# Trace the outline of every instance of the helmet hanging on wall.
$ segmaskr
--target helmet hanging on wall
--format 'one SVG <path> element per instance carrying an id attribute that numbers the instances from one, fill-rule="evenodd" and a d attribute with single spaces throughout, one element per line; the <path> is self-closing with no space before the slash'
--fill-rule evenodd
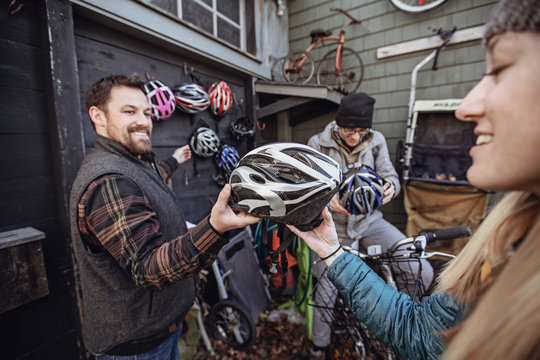
<path id="1" fill-rule="evenodd" d="M 210 108 L 213 114 L 217 116 L 222 116 L 230 110 L 232 106 L 232 93 L 229 87 L 226 82 L 222 81 L 218 82 L 214 82 L 210 87 L 208 92 L 210 100 Z"/>
<path id="2" fill-rule="evenodd" d="M 236 140 L 240 140 L 242 137 L 246 137 L 253 136 L 255 132 L 255 128 L 253 122 L 249 121 L 247 117 L 240 117 L 230 122 L 229 129 L 230 133 L 234 136 Z"/>
<path id="3" fill-rule="evenodd" d="M 174 92 L 176 103 L 176 107 L 182 111 L 191 114 L 206 110 L 210 104 L 209 96 L 205 89 L 201 85 L 194 83 L 187 84 L 183 84 L 177 87 Z"/>
<path id="4" fill-rule="evenodd" d="M 227 144 L 222 144 L 220 150 L 216 156 L 216 162 L 219 168 L 227 174 L 227 176 L 232 172 L 237 165 L 240 159 L 239 153 L 236 148 Z"/>
<path id="5" fill-rule="evenodd" d="M 152 80 L 144 85 L 146 96 L 151 106 L 151 118 L 155 121 L 163 120 L 169 117 L 174 113 L 175 107 L 175 96 L 170 88 L 157 80 Z"/>
<path id="6" fill-rule="evenodd" d="M 212 129 L 205 127 L 199 127 L 192 136 L 190 140 L 190 148 L 197 156 L 201 157 L 206 158 L 210 157 L 218 152 L 219 150 L 220 141 L 216 133 Z"/>
<path id="7" fill-rule="evenodd" d="M 322 220 L 321 213 L 332 197 L 338 190 L 341 177 L 341 171 L 339 165 L 336 161 L 306 145 L 294 143 L 274 143 L 257 148 L 245 155 L 231 174 L 229 181 L 232 187 L 233 203 L 232 207 L 238 210 L 247 212 L 257 217 L 266 218 L 282 223 L 294 225 L 300 229 L 305 230 L 318 226 Z"/>
<path id="8" fill-rule="evenodd" d="M 349 211 L 352 215 L 366 215 L 371 213 L 380 207 L 384 198 L 383 179 L 378 176 L 375 171 L 368 167 L 363 167 L 358 172 L 347 177 L 341 184 L 339 192 L 340 201 L 343 207 Z"/>

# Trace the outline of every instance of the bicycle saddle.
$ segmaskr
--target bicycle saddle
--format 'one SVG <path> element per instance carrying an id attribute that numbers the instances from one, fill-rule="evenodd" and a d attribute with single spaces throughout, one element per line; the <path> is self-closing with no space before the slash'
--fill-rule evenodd
<path id="1" fill-rule="evenodd" d="M 312 39 L 312 43 L 316 41 L 317 39 L 321 37 L 329 36 L 333 33 L 332 32 L 331 30 L 325 30 L 318 28 L 320 29 L 315 29 L 310 32 L 310 35 Z"/>

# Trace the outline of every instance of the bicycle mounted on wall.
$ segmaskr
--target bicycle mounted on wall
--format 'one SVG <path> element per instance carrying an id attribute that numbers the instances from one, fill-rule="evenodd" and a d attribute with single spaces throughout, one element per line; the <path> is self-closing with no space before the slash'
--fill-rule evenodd
<path id="1" fill-rule="evenodd" d="M 345 30 L 349 25 L 362 23 L 346 11 L 338 8 L 331 8 L 330 11 L 340 12 L 351 20 L 341 27 L 339 35 L 333 37 L 330 30 L 326 31 L 321 29 L 312 30 L 310 34 L 311 38 L 311 44 L 305 51 L 296 51 L 290 56 L 279 58 L 274 64 L 272 68 L 272 79 L 275 81 L 283 81 L 291 83 L 306 84 L 311 80 L 314 74 L 315 65 L 313 60 L 309 54 L 314 48 L 326 41 L 333 41 L 337 42 L 336 48 L 325 54 L 319 62 L 317 69 L 317 84 L 322 85 L 326 85 L 345 93 L 355 92 L 358 88 L 363 78 L 363 64 L 359 55 L 356 51 L 344 46 L 345 42 Z"/>

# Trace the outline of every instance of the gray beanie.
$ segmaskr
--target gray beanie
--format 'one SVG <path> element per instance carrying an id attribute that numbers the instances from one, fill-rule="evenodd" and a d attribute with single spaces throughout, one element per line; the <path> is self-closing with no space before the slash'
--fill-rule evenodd
<path id="1" fill-rule="evenodd" d="M 517 32 L 524 31 L 540 32 L 540 0 L 501 0 L 498 5 L 494 8 L 491 19 L 487 24 L 484 36 L 484 44 L 488 43 L 492 36 L 508 31 L 513 31 Z"/>
<path id="2" fill-rule="evenodd" d="M 342 98 L 336 116 L 336 122 L 339 127 L 350 127 L 371 128 L 372 122 L 375 99 L 364 93 L 351 93 Z"/>

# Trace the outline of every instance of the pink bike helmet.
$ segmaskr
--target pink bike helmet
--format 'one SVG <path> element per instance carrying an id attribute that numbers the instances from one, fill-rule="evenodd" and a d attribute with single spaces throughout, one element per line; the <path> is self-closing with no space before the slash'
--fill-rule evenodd
<path id="1" fill-rule="evenodd" d="M 213 114 L 219 116 L 223 115 L 231 109 L 232 105 L 232 93 L 228 85 L 223 81 L 216 82 L 211 85 L 208 92 L 210 100 L 210 107 Z"/>
<path id="2" fill-rule="evenodd" d="M 157 80 L 152 80 L 145 84 L 144 87 L 147 98 L 152 108 L 151 115 L 152 120 L 157 121 L 165 119 L 169 117 L 174 113 L 175 107 L 175 97 L 171 89 L 159 81 Z"/>

